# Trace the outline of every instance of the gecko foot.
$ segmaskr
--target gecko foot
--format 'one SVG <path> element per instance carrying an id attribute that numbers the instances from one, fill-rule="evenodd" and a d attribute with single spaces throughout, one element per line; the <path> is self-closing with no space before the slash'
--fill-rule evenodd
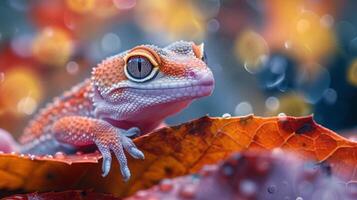
<path id="1" fill-rule="evenodd" d="M 96 140 L 96 144 L 103 157 L 102 170 L 103 171 L 102 175 L 103 177 L 107 176 L 110 170 L 111 166 L 112 157 L 111 156 L 111 151 L 113 151 L 119 163 L 122 176 L 125 181 L 129 180 L 131 175 L 128 166 L 126 157 L 124 151 L 124 149 L 133 157 L 137 159 L 144 159 L 144 154 L 139 150 L 128 136 L 129 135 L 134 135 L 133 132 L 138 133 L 138 128 L 132 128 L 126 131 L 121 129 L 117 131 L 114 138 L 101 140 Z"/>
<path id="2" fill-rule="evenodd" d="M 122 134 L 126 136 L 127 137 L 137 136 L 140 135 L 141 132 L 139 128 L 135 127 L 133 127 L 131 128 L 126 131 L 121 131 L 120 134 Z"/>

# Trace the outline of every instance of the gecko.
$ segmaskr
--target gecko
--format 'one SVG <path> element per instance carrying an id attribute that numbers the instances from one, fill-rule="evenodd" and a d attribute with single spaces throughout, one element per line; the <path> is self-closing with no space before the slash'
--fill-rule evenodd
<path id="1" fill-rule="evenodd" d="M 39 155 L 44 154 L 53 154 L 60 151 L 68 153 L 75 152 L 79 149 L 87 147 L 96 147 L 102 156 L 102 177 L 107 176 L 110 170 L 112 161 L 112 152 L 118 161 L 122 176 L 125 181 L 129 180 L 131 175 L 128 166 L 125 151 L 135 159 L 144 159 L 144 154 L 135 145 L 132 140 L 133 137 L 144 134 L 154 130 L 162 124 L 166 118 L 181 111 L 189 105 L 193 100 L 210 95 L 214 88 L 214 79 L 212 71 L 208 67 L 203 44 L 197 45 L 193 42 L 179 41 L 162 48 L 152 45 L 141 45 L 107 58 L 92 69 L 91 77 L 65 92 L 39 111 L 26 127 L 23 134 L 19 139 L 19 152 Z"/>

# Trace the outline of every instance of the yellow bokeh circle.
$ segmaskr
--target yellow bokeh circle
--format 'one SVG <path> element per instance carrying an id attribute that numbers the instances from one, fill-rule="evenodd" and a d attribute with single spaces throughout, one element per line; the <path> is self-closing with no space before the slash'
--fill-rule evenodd
<path id="1" fill-rule="evenodd" d="M 63 66 L 69 59 L 73 52 L 73 43 L 71 38 L 67 32 L 61 29 L 57 28 L 47 27 L 40 32 L 36 37 L 33 42 L 32 47 L 33 56 L 40 62 L 44 64 L 58 66 Z"/>
<path id="2" fill-rule="evenodd" d="M 347 71 L 347 81 L 352 85 L 356 87 L 357 87 L 357 59 L 353 61 L 349 67 Z"/>
<path id="3" fill-rule="evenodd" d="M 32 114 L 35 110 L 38 104 L 41 100 L 43 96 L 43 89 L 40 83 L 38 75 L 32 71 L 24 67 L 16 67 L 12 69 L 5 72 L 5 76 L 4 80 L 0 85 L 0 110 L 7 111 L 20 115 L 28 114 Z"/>
<path id="4" fill-rule="evenodd" d="M 69 9 L 74 12 L 82 14 L 82 13 L 86 13 L 92 11 L 94 9 L 95 5 L 95 0 L 66 0 L 66 3 Z"/>

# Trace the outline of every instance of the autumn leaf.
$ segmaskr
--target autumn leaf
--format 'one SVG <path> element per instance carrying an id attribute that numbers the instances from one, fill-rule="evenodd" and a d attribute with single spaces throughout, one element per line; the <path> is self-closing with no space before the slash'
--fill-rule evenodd
<path id="1" fill-rule="evenodd" d="M 164 179 L 158 184 L 146 190 L 141 190 L 124 200 L 137 200 L 154 199 L 158 200 L 173 199 L 203 199 L 207 200 L 226 199 L 240 199 L 249 200 L 262 199 L 266 200 L 287 199 L 313 200 L 316 199 L 338 199 L 351 200 L 357 198 L 357 190 L 350 191 L 333 176 L 329 173 L 329 169 L 324 165 L 312 163 L 308 163 L 301 159 L 296 158 L 294 154 L 287 154 L 281 151 L 270 153 L 261 153 L 245 152 L 235 154 L 219 165 L 207 165 L 196 174 L 170 179 Z"/>
<path id="2" fill-rule="evenodd" d="M 56 191 L 93 189 L 93 192 L 110 193 L 120 197 L 126 197 L 141 189 L 148 188 L 160 182 L 160 180 L 194 173 L 207 164 L 214 164 L 229 156 L 233 152 L 238 152 L 247 150 L 258 151 L 275 150 L 279 149 L 293 152 L 303 159 L 316 161 L 329 167 L 332 174 L 348 185 L 353 185 L 357 179 L 354 173 L 357 161 L 357 144 L 344 138 L 329 130 L 315 123 L 311 117 L 296 118 L 290 117 L 281 117 L 263 118 L 250 115 L 236 118 L 215 118 L 205 117 L 177 126 L 165 128 L 135 139 L 135 144 L 145 153 L 145 160 L 132 159 L 129 155 L 129 167 L 132 173 L 130 181 L 126 183 L 122 181 L 117 162 L 113 162 L 112 170 L 107 178 L 101 177 L 101 162 L 99 153 L 76 155 L 68 155 L 58 154 L 53 156 L 37 157 L 22 155 L 1 154 L 0 159 L 0 189 L 9 193 L 19 191 L 27 192 L 40 191 Z"/>
<path id="3" fill-rule="evenodd" d="M 31 200 L 35 199 L 46 200 L 61 200 L 65 199 L 78 200 L 119 200 L 121 199 L 112 196 L 112 195 L 97 193 L 90 191 L 82 191 L 76 190 L 78 191 L 70 191 L 58 192 L 38 193 L 33 193 L 17 195 L 10 196 L 3 199 L 1 200 Z"/>

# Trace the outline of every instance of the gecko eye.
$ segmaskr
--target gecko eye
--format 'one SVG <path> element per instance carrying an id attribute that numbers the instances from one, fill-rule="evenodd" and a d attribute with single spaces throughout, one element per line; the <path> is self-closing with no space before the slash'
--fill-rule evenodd
<path id="1" fill-rule="evenodd" d="M 131 80 L 137 82 L 143 82 L 149 80 L 154 77 L 157 73 L 156 74 L 157 70 L 148 59 L 142 56 L 136 56 L 138 57 L 133 57 L 128 59 L 128 61 L 126 65 L 125 72 L 126 76 Z"/>

